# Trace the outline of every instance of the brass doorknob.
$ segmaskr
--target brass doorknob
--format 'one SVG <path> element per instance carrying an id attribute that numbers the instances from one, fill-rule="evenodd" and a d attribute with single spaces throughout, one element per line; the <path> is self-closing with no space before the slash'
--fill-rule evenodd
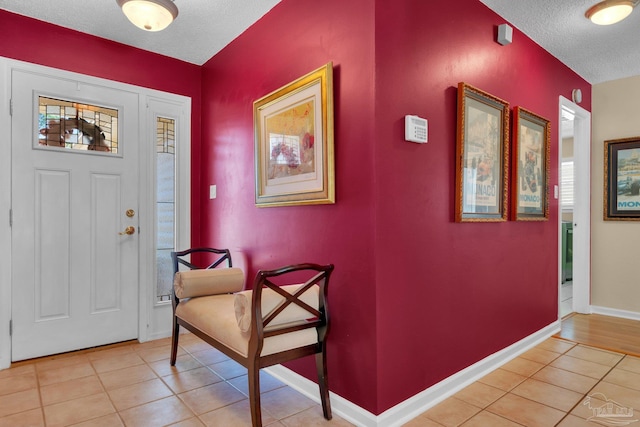
<path id="1" fill-rule="evenodd" d="M 125 228 L 124 232 L 117 233 L 120 235 L 133 235 L 135 232 L 135 227 L 133 226 L 129 226 Z"/>

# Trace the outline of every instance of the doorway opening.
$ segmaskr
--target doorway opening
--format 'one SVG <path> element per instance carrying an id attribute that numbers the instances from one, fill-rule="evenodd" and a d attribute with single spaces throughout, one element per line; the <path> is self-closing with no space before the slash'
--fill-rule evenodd
<path id="1" fill-rule="evenodd" d="M 561 158 L 560 165 L 560 201 L 561 233 L 560 237 L 561 243 L 561 261 L 560 265 L 561 275 L 560 298 L 560 317 L 563 318 L 573 312 L 573 222 L 574 200 L 574 182 L 575 178 L 574 169 L 574 125 L 575 113 L 563 105 L 561 109 L 561 139 L 560 154 Z"/>
<path id="2" fill-rule="evenodd" d="M 560 97 L 559 114 L 560 131 L 559 136 L 559 187 L 558 249 L 559 253 L 558 272 L 559 294 L 559 315 L 560 319 L 574 312 L 590 314 L 590 162 L 591 156 L 590 113 L 564 97 Z"/>

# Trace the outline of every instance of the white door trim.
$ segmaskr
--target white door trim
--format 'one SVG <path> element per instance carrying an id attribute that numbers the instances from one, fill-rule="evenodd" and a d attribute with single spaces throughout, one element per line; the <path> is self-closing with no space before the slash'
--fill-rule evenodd
<path id="1" fill-rule="evenodd" d="M 590 241 L 591 185 L 591 113 L 566 98 L 560 96 L 559 104 L 558 123 L 562 122 L 561 116 L 563 106 L 575 113 L 574 126 L 574 198 L 573 231 L 573 307 L 574 312 L 591 314 L 590 297 L 590 256 L 591 250 Z M 561 274 L 562 260 L 562 242 L 561 235 L 562 217 L 559 211 L 558 220 L 558 285 L 562 282 Z M 562 161 L 562 133 L 558 132 L 559 137 L 558 146 L 558 166 Z M 558 315 L 560 319 L 560 298 L 559 296 Z"/>
<path id="2" fill-rule="evenodd" d="M 8 368 L 11 363 L 11 338 L 9 332 L 9 324 L 11 313 L 11 229 L 9 225 L 9 212 L 11 207 L 11 120 L 9 104 L 11 89 L 11 71 L 17 69 L 45 74 L 55 77 L 73 79 L 80 82 L 135 92 L 140 96 L 139 110 L 141 118 L 147 117 L 147 99 L 154 98 L 182 105 L 183 109 L 181 139 L 187 143 L 182 145 L 186 153 L 179 153 L 179 172 L 176 176 L 180 184 L 177 201 L 180 205 L 180 224 L 176 232 L 188 234 L 181 236 L 180 244 L 188 248 L 190 239 L 190 153 L 191 99 L 188 97 L 52 68 L 6 58 L 0 56 L 0 137 L 4 143 L 0 146 L 3 154 L 0 158 L 0 369 Z M 139 311 L 139 328 L 138 339 L 143 342 L 151 338 L 170 335 L 171 329 L 157 323 L 158 315 L 152 312 L 154 305 L 150 297 L 155 294 L 154 269 L 147 266 L 150 254 L 155 254 L 155 235 L 151 233 L 155 228 L 155 216 L 150 214 L 155 207 L 141 208 L 147 200 L 142 199 L 138 210 L 148 212 L 140 218 L 141 233 L 139 237 L 141 264 L 139 281 L 146 286 L 140 286 Z M 151 180 L 155 175 L 155 168 L 149 159 L 154 155 L 155 144 L 140 144 L 140 194 L 148 194 L 155 190 L 155 182 Z M 139 141 L 146 141 L 142 135 L 148 135 L 149 126 L 146 120 L 141 120 Z M 167 309 L 163 306 L 163 313 Z"/>
<path id="3" fill-rule="evenodd" d="M 190 247 L 191 236 L 190 217 L 191 188 L 190 184 L 191 162 L 191 152 L 190 148 L 191 134 L 190 129 L 191 105 L 179 99 L 163 97 L 158 94 L 147 97 L 145 118 L 144 120 L 149 128 L 155 128 L 157 116 L 176 119 L 176 144 L 175 148 L 176 162 L 175 178 L 177 183 L 175 198 L 176 202 L 175 223 L 176 250 L 182 250 Z M 155 285 L 151 288 L 154 293 L 144 300 L 141 294 L 141 300 L 148 302 L 149 324 L 153 326 L 148 329 L 148 334 L 143 340 L 150 340 L 170 336 L 172 331 L 172 307 L 170 301 L 158 302 L 155 297 Z M 154 147 L 153 151 L 147 153 L 147 164 L 156 165 L 155 136 L 154 132 L 148 132 L 149 145 Z M 155 238 L 151 246 L 146 247 L 141 256 L 149 260 L 145 265 L 150 266 L 155 264 Z M 153 237 L 157 232 L 155 217 L 145 218 L 149 221 L 146 228 Z M 154 167 L 150 167 L 145 178 L 155 185 L 156 179 L 156 171 Z M 156 206 L 156 197 L 154 191 L 146 193 L 147 200 L 141 201 Z M 145 273 L 149 275 L 148 282 L 156 284 L 155 269 L 146 269 Z"/>
<path id="4" fill-rule="evenodd" d="M 9 109 L 9 94 L 11 85 L 10 76 L 10 64 L 0 58 L 0 108 L 0 138 L 2 142 L 0 148 L 3 154 L 0 158 L 0 369 L 9 368 L 11 361 L 11 344 L 9 332 L 9 324 L 11 316 L 11 234 L 9 211 L 11 206 L 11 120 Z"/>

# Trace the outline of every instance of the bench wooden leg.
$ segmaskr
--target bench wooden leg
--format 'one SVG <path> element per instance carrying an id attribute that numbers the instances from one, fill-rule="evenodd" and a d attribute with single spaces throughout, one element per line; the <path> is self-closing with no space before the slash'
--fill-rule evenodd
<path id="1" fill-rule="evenodd" d="M 174 366 L 176 362 L 179 334 L 179 325 L 175 316 L 173 316 L 173 324 L 172 343 L 170 363 L 171 366 Z"/>
<path id="2" fill-rule="evenodd" d="M 324 344 L 320 353 L 316 353 L 315 357 L 316 359 L 316 364 L 320 394 L 323 412 L 325 419 L 331 420 L 332 416 L 329 396 L 328 381 L 328 376 L 326 362 L 326 354 Z"/>
<path id="3" fill-rule="evenodd" d="M 260 384 L 259 369 L 255 363 L 250 363 L 248 367 L 248 386 L 252 423 L 253 427 L 262 427 L 260 397 Z"/>

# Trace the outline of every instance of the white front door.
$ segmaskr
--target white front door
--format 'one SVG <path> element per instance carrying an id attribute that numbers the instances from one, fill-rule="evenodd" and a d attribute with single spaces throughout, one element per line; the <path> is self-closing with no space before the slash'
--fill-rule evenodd
<path id="1" fill-rule="evenodd" d="M 139 101 L 136 93 L 23 71 L 14 70 L 12 74 L 12 269 L 12 361 L 20 360 L 131 339 L 138 338 L 138 302 L 139 288 L 138 259 Z M 104 122 L 70 116 L 75 110 L 100 112 L 102 107 L 118 116 L 107 125 L 114 145 L 110 148 L 104 148 Z M 44 114 L 48 107 L 39 107 L 43 101 L 67 105 L 67 112 L 56 120 Z M 129 227 L 130 234 L 123 233 Z"/>

